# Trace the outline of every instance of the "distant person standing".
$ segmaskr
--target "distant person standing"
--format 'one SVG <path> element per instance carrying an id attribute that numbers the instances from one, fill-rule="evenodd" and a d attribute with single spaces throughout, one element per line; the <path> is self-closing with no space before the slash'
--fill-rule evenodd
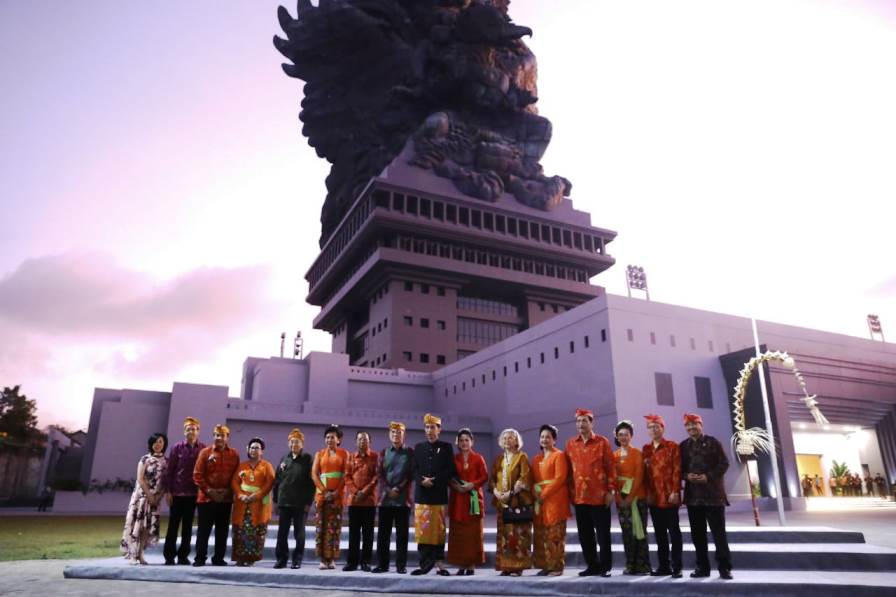
<path id="1" fill-rule="evenodd" d="M 166 472 L 166 497 L 169 508 L 169 519 L 163 552 L 166 565 L 174 565 L 176 560 L 177 565 L 190 565 L 189 555 L 191 549 L 192 525 L 196 509 L 198 489 L 193 479 L 193 473 L 198 455 L 206 445 L 199 441 L 200 421 L 192 417 L 186 417 L 183 422 L 184 439 L 173 446 L 169 454 Z M 177 547 L 178 533 L 181 537 L 181 545 Z"/>
<path id="2" fill-rule="evenodd" d="M 427 413 L 424 418 L 424 428 L 426 440 L 414 446 L 413 455 L 415 485 L 415 537 L 419 554 L 419 568 L 412 571 L 411 575 L 425 575 L 436 566 L 438 575 L 447 576 L 451 573 L 444 567 L 449 483 L 457 478 L 452 444 L 439 440 L 441 425 L 441 418 Z"/>
<path id="3" fill-rule="evenodd" d="M 816 474 L 815 476 L 814 483 L 815 491 L 818 496 L 824 496 L 823 480 L 820 476 Z"/>
<path id="4" fill-rule="evenodd" d="M 873 496 L 874 492 L 874 481 L 869 472 L 865 474 L 864 481 L 864 486 L 865 494 L 869 496 Z"/>
<path id="5" fill-rule="evenodd" d="M 684 500 L 687 507 L 692 538 L 696 553 L 697 565 L 691 578 L 709 577 L 710 573 L 706 528 L 708 523 L 713 536 L 716 557 L 720 578 L 730 581 L 732 566 L 725 521 L 725 507 L 729 505 L 724 487 L 724 475 L 730 465 L 723 447 L 718 440 L 703 433 L 703 422 L 701 416 L 694 414 L 684 414 L 685 427 L 689 437 L 680 444 L 682 463 L 682 474 L 685 480 Z"/>
<path id="6" fill-rule="evenodd" d="M 373 573 L 388 573 L 390 560 L 390 547 L 393 524 L 396 532 L 396 573 L 405 575 L 406 569 L 411 499 L 410 493 L 413 480 L 413 449 L 404 445 L 406 427 L 404 423 L 393 421 L 389 424 L 389 439 L 391 445 L 380 453 L 378 475 L 381 486 L 378 514 L 377 556 L 378 564 Z"/>
<path id="7" fill-rule="evenodd" d="M 196 548 L 196 556 L 193 563 L 194 568 L 205 566 L 208 550 L 208 542 L 213 526 L 215 531 L 215 540 L 214 553 L 210 563 L 215 566 L 226 566 L 225 557 L 230 526 L 233 501 L 232 478 L 240 463 L 239 453 L 228 445 L 230 433 L 228 426 L 219 424 L 213 428 L 214 445 L 203 448 L 198 455 L 192 478 L 199 489 L 197 497 L 198 521 Z"/>
<path id="8" fill-rule="evenodd" d="M 305 547 L 305 527 L 309 510 L 313 501 L 316 487 L 310 476 L 313 464 L 311 455 L 304 452 L 304 435 L 299 428 L 294 428 L 288 435 L 289 452 L 282 458 L 275 472 L 275 484 L 273 495 L 278 508 L 279 522 L 275 552 L 276 562 L 273 568 L 285 568 L 289 557 L 288 536 L 292 526 L 295 544 L 291 560 L 291 569 L 301 568 Z"/>
<path id="9" fill-rule="evenodd" d="M 611 520 L 610 504 L 614 501 L 617 486 L 616 469 L 613 458 L 613 452 L 608 439 L 593 432 L 594 413 L 586 409 L 578 409 L 575 414 L 577 435 L 567 441 L 565 451 L 570 461 L 572 482 L 572 496 L 579 540 L 587 567 L 579 572 L 579 576 L 594 576 L 609 577 L 612 569 Z M 597 550 L 599 544 L 600 557 Z"/>
<path id="10" fill-rule="evenodd" d="M 364 571 L 369 572 L 372 557 L 377 496 L 377 484 L 378 454 L 370 449 L 370 438 L 367 431 L 359 431 L 356 436 L 357 451 L 349 454 L 346 478 L 346 501 L 348 505 L 349 531 L 349 546 L 347 562 L 342 571 L 355 571 L 360 567 Z"/>
<path id="11" fill-rule="evenodd" d="M 877 473 L 874 479 L 875 484 L 877 493 L 881 497 L 887 497 L 886 485 L 886 481 L 881 474 L 882 473 Z"/>
<path id="12" fill-rule="evenodd" d="M 680 526 L 679 509 L 681 505 L 681 455 L 679 445 L 675 442 L 664 438 L 665 422 L 661 416 L 654 414 L 645 415 L 649 436 L 652 440 L 643 446 L 642 451 L 645 467 L 645 483 L 650 514 L 656 537 L 658 561 L 657 567 L 651 574 L 655 576 L 671 576 L 675 578 L 682 578 L 682 537 Z"/>
<path id="13" fill-rule="evenodd" d="M 138 464 L 136 485 L 130 499 L 123 533 L 120 545 L 122 552 L 131 564 L 147 565 L 144 555 L 145 549 L 158 541 L 160 529 L 159 505 L 164 494 L 164 475 L 167 462 L 164 454 L 168 443 L 167 436 L 162 433 L 155 433 L 148 440 L 149 453 L 142 456 Z"/>
<path id="14" fill-rule="evenodd" d="M 812 495 L 813 481 L 806 473 L 801 481 L 801 485 L 804 497 L 808 497 Z"/>

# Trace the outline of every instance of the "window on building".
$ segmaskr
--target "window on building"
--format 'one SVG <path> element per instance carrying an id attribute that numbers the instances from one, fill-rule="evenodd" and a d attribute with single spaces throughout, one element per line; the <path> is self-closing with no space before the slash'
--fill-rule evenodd
<path id="1" fill-rule="evenodd" d="M 674 335 L 670 335 L 670 346 L 674 348 L 676 345 L 676 340 Z"/>
<path id="2" fill-rule="evenodd" d="M 696 342 L 694 338 L 690 338 L 689 341 L 690 348 L 693 350 L 696 350 Z"/>
<path id="3" fill-rule="evenodd" d="M 405 325 L 410 326 L 414 325 L 413 324 L 413 318 L 410 316 L 404 316 L 403 318 Z"/>
<path id="4" fill-rule="evenodd" d="M 671 374 L 667 373 L 663 373 L 655 372 L 655 381 L 657 401 L 657 405 L 670 406 L 674 406 L 674 398 L 672 380 Z"/>
<path id="5" fill-rule="evenodd" d="M 540 361 L 542 364 L 545 363 L 545 356 L 544 352 L 541 352 L 540 355 Z"/>
<path id="6" fill-rule="evenodd" d="M 588 335 L 584 336 L 584 344 L 585 348 L 590 348 L 590 339 Z"/>
<path id="7" fill-rule="evenodd" d="M 427 318 L 421 318 L 420 321 L 420 327 L 425 328 L 429 328 L 429 319 Z"/>
<path id="8" fill-rule="evenodd" d="M 403 357 L 406 362 L 412 362 L 412 353 L 409 351 L 403 351 Z"/>
<path id="9" fill-rule="evenodd" d="M 507 366 L 503 366 L 503 376 L 506 377 L 507 375 Z"/>
<path id="10" fill-rule="evenodd" d="M 445 288 L 440 286 L 437 286 L 437 295 L 440 296 L 445 296 L 446 294 Z"/>
<path id="11" fill-rule="evenodd" d="M 626 330 L 627 336 L 627 340 L 632 343 L 634 339 L 633 330 L 630 328 Z"/>
<path id="12" fill-rule="evenodd" d="M 650 342 L 652 345 L 656 345 L 656 336 L 654 332 L 650 332 Z"/>
<path id="13" fill-rule="evenodd" d="M 541 302 L 538 303 L 540 311 L 545 311 L 545 303 Z"/>
<path id="14" fill-rule="evenodd" d="M 385 318 L 383 322 L 383 327 L 385 330 L 388 326 L 388 318 Z"/>
<path id="15" fill-rule="evenodd" d="M 554 357 L 555 359 L 559 359 L 559 347 L 554 347 Z"/>
<path id="16" fill-rule="evenodd" d="M 493 381 L 496 380 L 496 371 L 494 370 L 492 370 L 492 379 Z"/>
<path id="17" fill-rule="evenodd" d="M 429 294 L 430 288 L 428 284 L 421 284 L 420 289 L 421 287 L 421 293 L 425 294 Z"/>
<path id="18" fill-rule="evenodd" d="M 436 358 L 436 363 L 442 365 L 446 364 L 446 359 L 445 355 L 437 355 Z"/>
<path id="19" fill-rule="evenodd" d="M 712 340 L 709 340 L 708 343 L 708 348 L 709 352 L 714 352 L 714 345 Z"/>
<path id="20" fill-rule="evenodd" d="M 698 408 L 713 408 L 713 403 L 711 387 L 711 380 L 706 377 L 700 377 L 698 376 L 694 378 L 697 403 Z"/>
<path id="21" fill-rule="evenodd" d="M 429 363 L 430 358 L 428 353 L 420 353 L 419 357 L 421 363 Z"/>
<path id="22" fill-rule="evenodd" d="M 445 330 L 446 328 L 446 322 L 443 320 L 437 320 L 437 329 L 441 330 Z"/>
<path id="23" fill-rule="evenodd" d="M 486 382 L 486 375 L 484 374 L 482 374 L 481 379 L 483 386 Z"/>
<path id="24" fill-rule="evenodd" d="M 601 340 L 602 342 L 606 342 L 607 340 L 607 334 L 606 329 L 602 329 L 601 332 Z"/>
<path id="25" fill-rule="evenodd" d="M 569 344 L 569 351 L 570 353 L 574 353 L 575 351 L 575 345 L 574 341 L 570 341 Z"/>
<path id="26" fill-rule="evenodd" d="M 531 368 L 531 357 L 527 357 L 527 368 Z"/>
<path id="27" fill-rule="evenodd" d="M 404 284 L 404 290 L 407 291 L 413 291 L 413 283 L 408 281 L 405 281 Z"/>
<path id="28" fill-rule="evenodd" d="M 514 366 L 515 368 L 515 373 L 518 373 L 519 371 L 519 362 L 517 361 Z"/>

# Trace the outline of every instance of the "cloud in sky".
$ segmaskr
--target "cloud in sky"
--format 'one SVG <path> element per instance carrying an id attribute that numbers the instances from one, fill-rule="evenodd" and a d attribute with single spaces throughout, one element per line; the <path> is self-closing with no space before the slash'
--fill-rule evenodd
<path id="1" fill-rule="evenodd" d="M 90 403 L 81 399 L 73 414 L 71 394 L 84 395 L 94 386 L 129 386 L 141 383 L 159 384 L 165 389 L 180 373 L 195 365 L 218 361 L 226 352 L 231 370 L 237 373 L 241 350 L 231 348 L 260 329 L 269 329 L 282 315 L 285 303 L 273 297 L 269 267 L 207 268 L 193 270 L 169 280 L 159 281 L 144 273 L 123 266 L 109 256 L 92 252 L 44 256 L 27 260 L 0 280 L 0 332 L 5 340 L 0 346 L 0 371 L 5 385 L 22 383 L 31 396 L 40 398 L 39 406 L 42 422 L 59 419 L 61 410 L 80 423 Z M 207 383 L 223 383 L 222 379 L 207 379 Z"/>

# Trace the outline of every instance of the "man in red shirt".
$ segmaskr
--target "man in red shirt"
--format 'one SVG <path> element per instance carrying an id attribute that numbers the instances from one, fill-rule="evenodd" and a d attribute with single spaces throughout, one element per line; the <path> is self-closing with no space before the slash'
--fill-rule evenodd
<path id="1" fill-rule="evenodd" d="M 682 578 L 682 538 L 679 521 L 679 510 L 681 503 L 681 461 L 679 445 L 675 442 L 664 439 L 665 424 L 662 416 L 651 414 L 645 416 L 650 442 L 644 445 L 642 451 L 645 467 L 645 481 L 649 510 L 655 533 L 657 546 L 658 567 L 650 573 L 654 576 L 666 576 L 670 575 L 674 578 Z M 671 542 L 671 567 L 670 564 L 670 540 Z"/>
<path id="2" fill-rule="evenodd" d="M 215 539 L 214 554 L 211 561 L 214 566 L 226 566 L 225 555 L 229 530 L 233 495 L 230 483 L 239 464 L 239 453 L 228 445 L 230 431 L 226 425 L 216 425 L 213 432 L 214 444 L 202 449 L 197 457 L 193 473 L 193 479 L 198 489 L 198 524 L 196 546 L 196 556 L 192 566 L 200 567 L 205 565 L 208 547 L 208 541 L 213 525 L 215 528 Z"/>
<path id="3" fill-rule="evenodd" d="M 359 563 L 362 570 L 369 572 L 373 546 L 374 524 L 377 498 L 378 468 L 378 454 L 370 449 L 370 439 L 367 431 L 358 431 L 356 438 L 358 451 L 349 455 L 346 483 L 349 523 L 349 550 L 346 564 L 342 570 L 348 572 L 357 570 Z M 363 551 L 360 545 L 363 532 Z"/>
<path id="4" fill-rule="evenodd" d="M 587 566 L 579 575 L 609 577 L 612 566 L 612 557 L 610 527 L 611 522 L 610 507 L 617 489 L 617 481 L 612 449 L 608 439 L 593 432 L 594 415 L 590 410 L 578 409 L 576 415 L 577 436 L 567 441 L 565 451 L 569 459 L 573 489 L 572 493 L 579 539 Z M 600 548 L 600 559 L 597 553 L 598 543 Z"/>

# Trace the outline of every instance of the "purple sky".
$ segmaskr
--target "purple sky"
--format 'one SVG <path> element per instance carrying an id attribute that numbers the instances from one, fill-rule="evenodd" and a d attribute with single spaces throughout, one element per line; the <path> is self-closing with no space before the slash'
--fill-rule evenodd
<path id="1" fill-rule="evenodd" d="M 309 328 L 316 310 L 306 305 L 304 274 L 315 255 L 327 165 L 307 147 L 297 122 L 301 85 L 283 74 L 270 38 L 277 32 L 276 1 L 44 2 L 0 2 L 0 69 L 5 87 L 0 99 L 0 212 L 4 224 L 0 254 L 0 385 L 16 385 L 38 401 L 41 423 L 85 424 L 94 386 L 169 389 L 172 380 L 229 385 L 236 396 L 244 357 L 275 354 L 281 331 L 303 330 L 309 349 L 327 350 L 330 338 Z M 864 336 L 866 312 L 880 313 L 886 331 L 896 336 L 896 273 L 890 245 L 896 184 L 896 87 L 891 61 L 896 52 L 896 8 L 884 0 L 647 1 L 513 0 L 511 16 L 536 30 L 530 44 L 539 59 L 540 112 L 554 122 L 554 139 L 544 161 L 545 169 L 573 180 L 575 207 L 591 212 L 593 224 L 620 232 L 610 248 L 619 265 L 593 281 L 622 294 L 625 263 L 645 265 L 655 300 Z"/>

